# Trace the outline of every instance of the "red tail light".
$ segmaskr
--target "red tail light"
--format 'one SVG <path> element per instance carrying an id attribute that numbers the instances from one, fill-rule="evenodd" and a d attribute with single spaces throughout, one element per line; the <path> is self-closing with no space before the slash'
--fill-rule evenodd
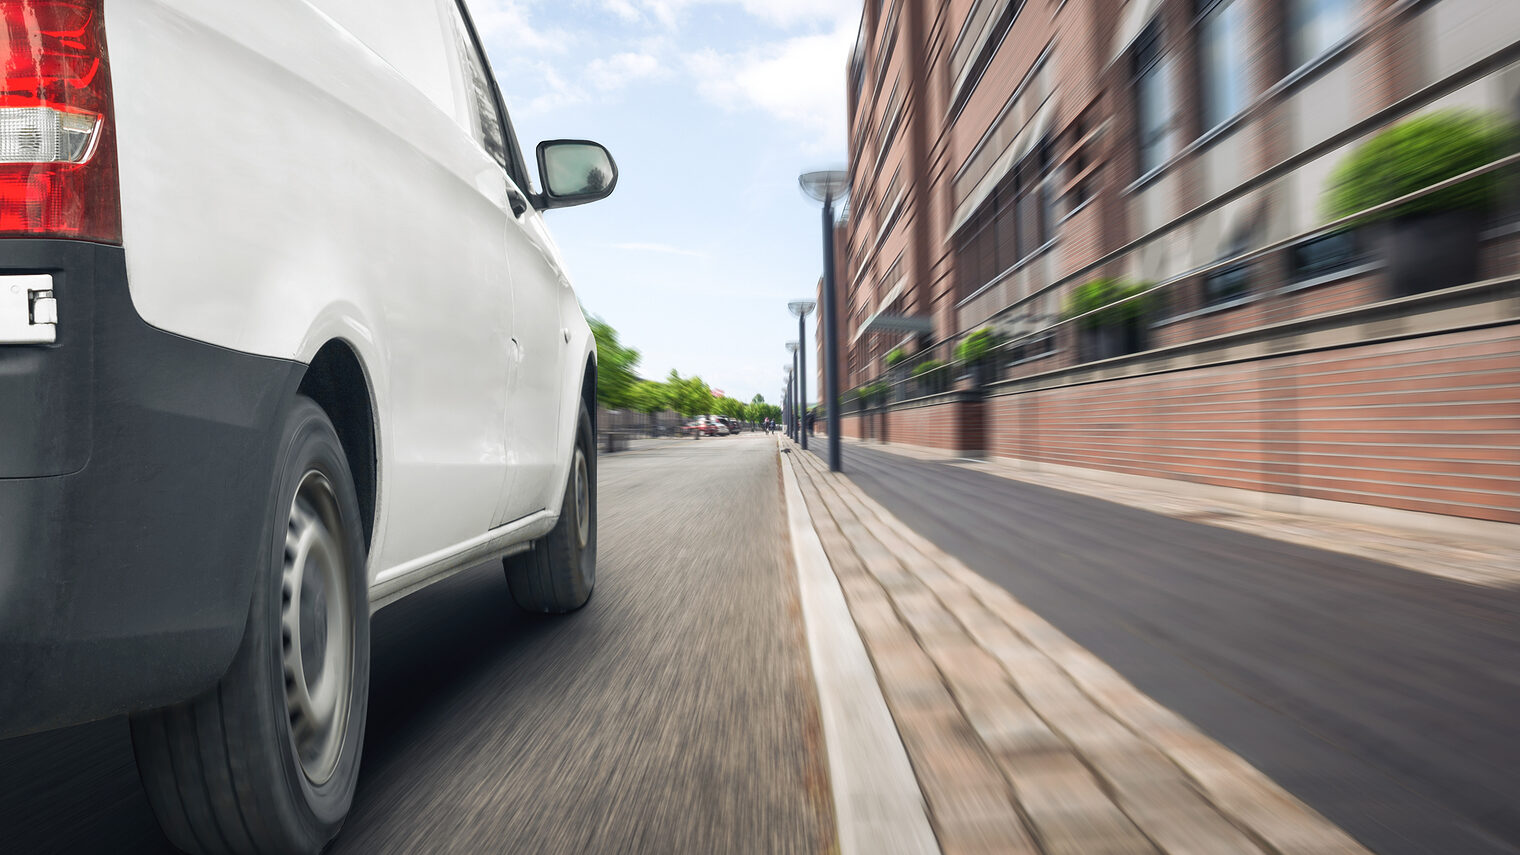
<path id="1" fill-rule="evenodd" d="M 0 82 L 0 236 L 62 237 L 117 243 L 121 242 L 120 209 L 110 81 L 101 0 L 0 0 L 0 57 L 3 61 L 3 78 Z"/>

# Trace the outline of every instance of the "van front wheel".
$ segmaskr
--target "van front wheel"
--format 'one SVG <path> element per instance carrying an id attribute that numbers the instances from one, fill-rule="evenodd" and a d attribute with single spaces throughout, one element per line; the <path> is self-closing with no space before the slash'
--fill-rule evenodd
<path id="1" fill-rule="evenodd" d="M 595 581 L 597 542 L 597 516 L 596 449 L 589 413 L 583 403 L 580 408 L 576 439 L 559 520 L 549 534 L 534 544 L 532 550 L 504 559 L 504 569 L 514 601 L 524 611 L 557 614 L 578 610 L 590 599 Z"/>

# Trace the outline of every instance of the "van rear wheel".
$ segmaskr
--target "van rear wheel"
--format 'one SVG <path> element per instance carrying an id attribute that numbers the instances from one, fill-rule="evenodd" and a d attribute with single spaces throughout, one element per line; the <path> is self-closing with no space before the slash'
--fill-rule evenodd
<path id="1" fill-rule="evenodd" d="M 513 598 L 519 607 L 528 612 L 559 614 L 579 609 L 589 600 L 595 583 L 597 536 L 596 448 L 589 414 L 583 402 L 580 408 L 576 440 L 559 520 L 549 534 L 535 543 L 530 551 L 505 558 L 504 569 Z"/>
<path id="2" fill-rule="evenodd" d="M 357 777 L 367 708 L 369 665 L 369 615 L 361 518 L 351 472 L 331 421 L 317 403 L 298 397 L 284 428 L 277 465 L 275 513 L 268 530 L 243 640 L 231 667 L 216 687 L 188 703 L 131 717 L 130 726 L 139 772 L 151 805 L 171 843 L 189 853 L 319 853 L 338 832 L 351 806 Z"/>

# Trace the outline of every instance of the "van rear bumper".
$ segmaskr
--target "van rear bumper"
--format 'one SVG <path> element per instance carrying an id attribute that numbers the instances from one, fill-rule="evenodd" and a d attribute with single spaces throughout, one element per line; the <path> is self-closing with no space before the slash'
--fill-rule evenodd
<path id="1" fill-rule="evenodd" d="M 294 396 L 304 365 L 220 348 L 149 327 L 132 308 L 123 249 L 74 241 L 0 240 L 0 275 L 52 274 L 59 315 L 56 344 L 40 346 L 0 345 L 0 736 L 9 736 L 179 702 L 209 688 L 228 667 L 242 636 L 254 576 L 269 538 L 276 429 Z"/>

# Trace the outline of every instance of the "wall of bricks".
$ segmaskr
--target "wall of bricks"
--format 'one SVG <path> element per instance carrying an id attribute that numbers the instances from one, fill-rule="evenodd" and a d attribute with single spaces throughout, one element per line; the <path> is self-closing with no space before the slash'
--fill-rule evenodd
<path id="1" fill-rule="evenodd" d="M 1520 399 L 1514 386 L 1520 375 L 1520 324 L 1388 342 L 1005 395 L 987 399 L 987 441 L 994 455 L 1229 487 L 1520 524 Z M 948 426 L 932 427 L 920 420 L 903 431 L 925 445 L 949 432 Z"/>
<path id="2" fill-rule="evenodd" d="M 964 453 L 984 451 L 982 401 L 953 394 L 941 401 L 926 405 L 917 404 L 891 410 L 886 413 L 886 435 L 887 441 Z"/>

